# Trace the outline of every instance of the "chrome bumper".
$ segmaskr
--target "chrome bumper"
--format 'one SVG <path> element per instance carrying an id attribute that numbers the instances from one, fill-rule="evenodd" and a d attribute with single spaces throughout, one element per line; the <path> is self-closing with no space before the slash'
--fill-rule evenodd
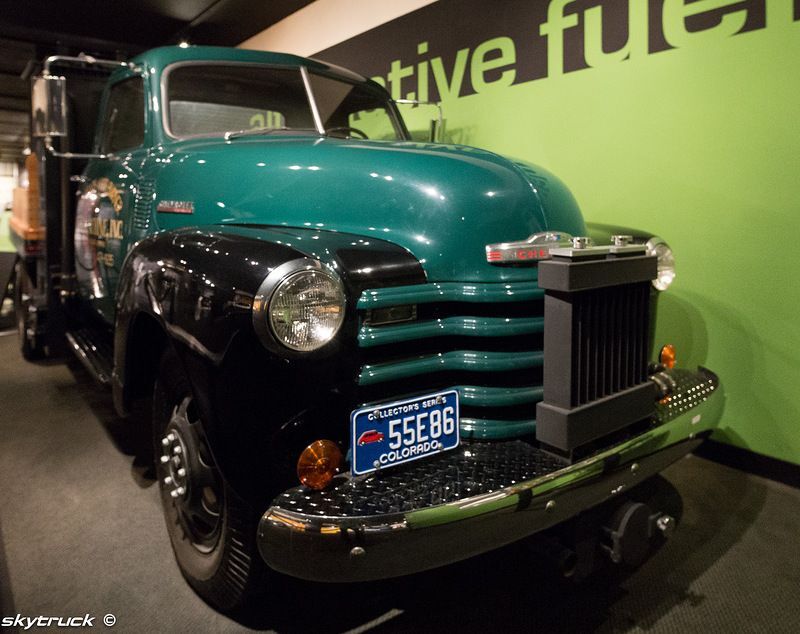
<path id="1" fill-rule="evenodd" d="M 546 474 L 489 492 L 442 504 L 401 512 L 354 516 L 321 515 L 288 510 L 284 501 L 290 492 L 279 497 L 261 518 L 258 531 L 258 546 L 263 559 L 275 570 L 307 580 L 338 582 L 363 581 L 404 575 L 445 565 L 513 542 L 564 521 L 587 509 L 607 501 L 659 472 L 694 449 L 718 422 L 724 400 L 717 377 L 702 368 L 691 377 L 666 405 L 660 405 L 657 424 L 646 432 L 580 462 L 553 470 Z"/>

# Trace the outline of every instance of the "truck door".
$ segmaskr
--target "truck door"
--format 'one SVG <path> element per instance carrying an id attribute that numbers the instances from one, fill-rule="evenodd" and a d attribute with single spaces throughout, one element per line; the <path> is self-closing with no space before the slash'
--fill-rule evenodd
<path id="1" fill-rule="evenodd" d="M 75 232 L 75 258 L 79 292 L 107 322 L 113 323 L 115 312 L 115 295 L 121 266 L 126 253 L 132 227 L 130 222 L 133 205 L 133 195 L 146 153 L 144 147 L 145 117 L 143 78 L 135 76 L 116 82 L 107 91 L 99 133 L 99 153 L 109 155 L 103 159 L 92 159 L 85 170 L 85 178 L 77 204 Z"/>

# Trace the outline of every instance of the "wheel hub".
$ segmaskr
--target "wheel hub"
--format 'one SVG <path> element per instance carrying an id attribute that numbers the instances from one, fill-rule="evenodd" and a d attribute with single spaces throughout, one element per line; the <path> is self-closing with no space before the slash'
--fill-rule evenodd
<path id="1" fill-rule="evenodd" d="M 162 447 L 161 462 L 165 467 L 168 474 L 162 480 L 172 499 L 185 498 L 188 491 L 189 478 L 186 464 L 184 458 L 186 454 L 186 448 L 180 433 L 177 429 L 171 429 L 161 441 Z"/>
<path id="2" fill-rule="evenodd" d="M 159 474 L 160 483 L 164 494 L 168 495 L 177 513 L 177 518 L 185 533 L 195 547 L 204 552 L 212 549 L 219 535 L 221 512 L 221 487 L 219 478 L 208 449 L 199 419 L 191 413 L 192 409 L 191 397 L 187 396 L 173 410 L 163 436 L 160 441 Z"/>
<path id="3" fill-rule="evenodd" d="M 35 339 L 37 330 L 37 309 L 33 302 L 31 295 L 25 292 L 24 287 L 20 295 L 20 309 L 17 315 L 17 323 L 18 333 L 21 339 L 26 339 L 32 341 Z"/>

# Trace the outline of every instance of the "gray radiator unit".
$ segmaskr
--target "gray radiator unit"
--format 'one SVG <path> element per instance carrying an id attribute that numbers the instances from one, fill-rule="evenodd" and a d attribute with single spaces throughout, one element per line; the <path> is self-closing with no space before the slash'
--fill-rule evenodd
<path id="1" fill-rule="evenodd" d="M 644 246 L 626 245 L 607 247 L 562 248 L 551 250 L 552 259 L 539 263 L 539 286 L 545 290 L 545 301 L 543 401 L 537 405 L 536 436 L 538 441 L 557 453 L 571 458 L 577 449 L 652 416 L 655 410 L 655 389 L 647 376 L 651 281 L 657 274 L 657 258 L 647 254 Z"/>

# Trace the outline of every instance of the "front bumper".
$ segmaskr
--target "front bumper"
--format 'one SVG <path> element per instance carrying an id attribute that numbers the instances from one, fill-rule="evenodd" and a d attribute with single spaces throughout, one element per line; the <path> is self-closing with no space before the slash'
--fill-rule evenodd
<path id="1" fill-rule="evenodd" d="M 694 449 L 718 422 L 723 402 L 718 377 L 706 369 L 695 371 L 677 370 L 672 372 L 677 388 L 667 403 L 661 404 L 649 430 L 574 464 L 566 465 L 521 441 L 462 444 L 458 449 L 396 469 L 357 478 L 345 478 L 330 491 L 312 492 L 299 486 L 280 495 L 262 517 L 258 531 L 258 547 L 265 562 L 280 572 L 310 580 L 339 582 L 362 581 L 399 576 L 441 566 L 508 544 L 564 521 L 615 496 L 649 478 Z"/>

